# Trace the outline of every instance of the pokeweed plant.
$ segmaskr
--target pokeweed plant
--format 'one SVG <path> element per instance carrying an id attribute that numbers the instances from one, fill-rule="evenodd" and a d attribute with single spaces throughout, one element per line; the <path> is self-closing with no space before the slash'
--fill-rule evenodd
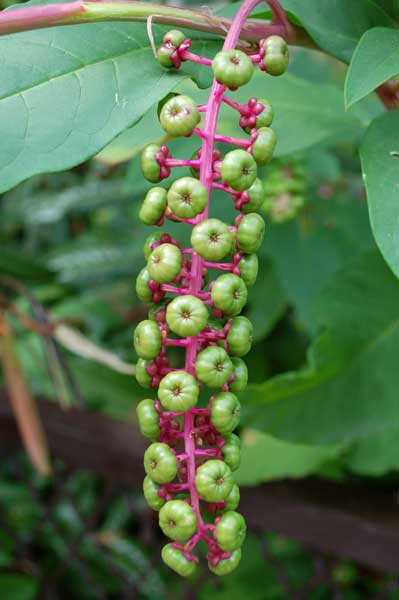
<path id="1" fill-rule="evenodd" d="M 146 388 L 158 388 L 158 400 L 144 399 L 138 404 L 137 413 L 141 432 L 153 441 L 144 454 L 144 495 L 150 507 L 158 511 L 160 528 L 172 541 L 161 550 L 164 562 L 183 577 L 193 574 L 199 559 L 193 551 L 201 540 L 207 545 L 208 567 L 218 575 L 228 574 L 239 565 L 246 529 L 245 520 L 237 510 L 240 494 L 232 473 L 240 465 L 240 439 L 234 432 L 240 422 L 240 404 L 236 394 L 245 388 L 248 376 L 243 358 L 251 349 L 252 323 L 240 313 L 247 302 L 248 288 L 255 282 L 258 269 L 257 253 L 263 238 L 266 223 L 257 212 L 264 200 L 264 187 L 257 175 L 257 166 L 268 164 L 277 140 L 272 128 L 273 108 L 266 99 L 251 97 L 245 105 L 235 102 L 229 94 L 250 81 L 256 66 L 267 74 L 278 76 L 286 71 L 288 60 L 287 43 L 281 36 L 273 35 L 244 51 L 236 48 L 242 28 L 250 12 L 261 0 L 247 0 L 241 6 L 226 36 L 222 50 L 211 61 L 190 51 L 191 40 L 178 30 L 168 31 L 157 53 L 158 60 L 165 68 L 178 69 L 183 61 L 191 61 L 213 69 L 214 79 L 207 104 L 199 106 L 187 95 L 174 95 L 162 107 L 159 118 L 163 128 L 170 137 L 199 136 L 202 145 L 191 158 L 173 158 L 167 145 L 149 144 L 142 153 L 141 166 L 144 177 L 155 185 L 168 178 L 173 168 L 190 167 L 191 175 L 176 180 L 169 188 L 153 187 L 147 194 L 139 211 L 143 224 L 163 226 L 165 218 L 192 225 L 191 247 L 184 248 L 167 233 L 152 233 L 145 242 L 144 251 L 147 264 L 138 275 L 136 289 L 141 300 L 154 303 L 147 318 L 134 331 L 134 345 L 139 358 L 136 372 L 139 383 Z M 217 134 L 218 111 L 223 102 L 237 112 L 239 123 L 248 137 L 236 138 Z M 232 199 L 238 215 L 232 225 L 210 216 L 212 192 L 219 189 Z M 184 366 L 171 368 L 167 353 L 168 347 L 184 348 Z M 273 0 L 267 0 L 278 24 L 288 25 L 281 7 Z M 207 407 L 198 404 L 202 388 L 211 390 Z M 237 147 L 223 155 L 215 146 L 216 142 Z M 208 284 L 209 269 L 220 274 Z"/>

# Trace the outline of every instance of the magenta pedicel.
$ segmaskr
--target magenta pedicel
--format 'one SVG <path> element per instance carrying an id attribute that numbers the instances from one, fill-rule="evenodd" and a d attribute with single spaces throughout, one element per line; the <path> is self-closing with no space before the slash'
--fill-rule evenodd
<path id="1" fill-rule="evenodd" d="M 247 381 L 247 369 L 242 358 L 251 347 L 252 326 L 248 319 L 240 314 L 247 300 L 248 288 L 256 279 L 258 264 L 256 254 L 264 234 L 264 220 L 256 213 L 265 198 L 262 183 L 257 177 L 257 166 L 266 164 L 272 157 L 276 137 L 271 126 L 273 111 L 267 100 L 250 97 L 246 105 L 235 102 L 228 94 L 250 81 L 255 67 L 267 73 L 269 64 L 275 75 L 283 73 L 288 58 L 286 41 L 277 35 L 260 42 L 252 54 L 236 48 L 244 22 L 260 0 L 249 0 L 241 6 L 227 34 L 222 50 L 210 61 L 191 52 L 191 42 L 182 32 L 173 30 L 165 34 L 157 59 L 166 68 L 178 68 L 187 60 L 212 68 L 215 76 L 207 104 L 198 106 L 185 95 L 174 96 L 162 106 L 160 121 L 167 134 L 173 137 L 196 135 L 202 144 L 193 158 L 173 158 L 168 147 L 151 144 L 144 150 L 141 161 L 143 175 L 154 184 L 168 178 L 172 168 L 189 167 L 191 175 L 177 180 L 166 190 L 160 187 L 152 188 L 144 200 L 139 214 L 145 223 L 162 226 L 166 218 L 192 225 L 191 246 L 183 249 L 168 233 L 151 234 L 144 247 L 147 264 L 137 278 L 136 288 L 140 299 L 154 302 L 147 319 L 137 326 L 133 339 L 139 358 L 136 375 L 140 384 L 150 389 L 158 388 L 156 400 L 145 399 L 139 403 L 137 411 L 140 430 L 153 441 L 145 453 L 144 494 L 149 505 L 159 512 L 160 527 L 171 540 L 161 551 L 164 562 L 183 577 L 193 574 L 199 560 L 195 549 L 200 542 L 205 549 L 209 568 L 218 575 L 228 574 L 239 564 L 246 531 L 245 520 L 238 511 L 239 493 L 233 474 L 240 464 L 240 440 L 233 432 L 239 424 L 240 404 L 236 394 L 244 389 Z M 209 215 L 213 189 L 223 191 L 239 212 L 233 224 L 227 224 Z M 238 122 L 248 136 L 241 139 L 215 133 L 222 102 L 238 113 Z M 289 28 L 285 16 L 278 2 L 267 0 L 278 25 Z M 185 357 L 179 367 L 171 368 L 168 356 L 169 347 L 180 348 Z M 224 154 L 214 148 L 216 142 L 236 147 Z M 209 268 L 220 273 L 213 281 L 207 282 Z M 209 397 L 207 407 L 200 406 L 200 394 Z"/>

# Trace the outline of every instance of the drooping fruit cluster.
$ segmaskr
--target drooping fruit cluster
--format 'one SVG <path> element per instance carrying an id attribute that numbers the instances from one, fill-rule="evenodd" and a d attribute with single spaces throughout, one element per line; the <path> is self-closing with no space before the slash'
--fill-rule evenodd
<path id="1" fill-rule="evenodd" d="M 257 251 L 264 235 L 265 223 L 256 212 L 264 200 L 263 184 L 257 177 L 257 165 L 266 164 L 271 158 L 276 140 L 272 129 L 273 109 L 267 100 L 252 98 L 243 106 L 225 95 L 227 88 L 232 90 L 249 82 L 256 64 L 276 75 L 282 71 L 282 62 L 276 59 L 280 48 L 285 58 L 286 46 L 283 39 L 261 42 L 259 54 L 248 55 L 235 49 L 241 28 L 249 13 L 259 0 L 252 0 L 242 5 L 221 50 L 212 61 L 189 52 L 190 42 L 181 32 L 171 31 L 165 36 L 157 57 L 163 66 L 177 68 L 185 59 L 212 66 L 215 77 L 208 104 L 200 107 L 185 95 L 174 96 L 164 104 L 160 113 L 160 122 L 170 137 L 197 135 L 202 141 L 201 148 L 189 159 L 174 159 L 166 145 L 149 144 L 144 151 L 141 160 L 142 172 L 149 181 L 157 183 L 169 176 L 173 167 L 189 167 L 192 173 L 175 181 L 168 190 L 156 186 L 147 193 L 139 212 L 144 224 L 161 226 L 166 218 L 192 225 L 191 247 L 184 248 L 166 232 L 151 233 L 145 242 L 144 253 L 147 264 L 138 275 L 136 289 L 141 301 L 153 303 L 147 319 L 138 324 L 134 334 L 134 345 L 139 358 L 136 371 L 137 380 L 145 388 L 158 388 L 156 400 L 143 399 L 136 408 L 140 429 L 152 442 L 145 453 L 144 495 L 150 507 L 158 511 L 160 528 L 172 541 L 163 548 L 162 555 L 164 562 L 182 576 L 189 576 L 195 571 L 198 558 L 192 551 L 201 540 L 206 543 L 209 568 L 218 575 L 228 574 L 239 564 L 246 528 L 244 518 L 237 512 L 240 496 L 233 474 L 240 464 L 240 438 L 233 433 L 240 421 L 240 404 L 236 394 L 246 388 L 247 368 L 242 358 L 251 348 L 252 326 L 246 316 L 239 316 L 247 300 L 247 288 L 255 282 L 258 268 Z M 218 112 L 223 101 L 238 112 L 240 125 L 249 136 L 246 140 L 216 135 Z M 214 189 L 223 190 L 232 200 L 239 213 L 233 225 L 209 216 L 211 195 Z M 174 369 L 169 364 L 168 347 L 181 347 L 185 353 L 184 364 Z M 238 146 L 223 156 L 214 147 L 216 141 Z M 206 283 L 208 269 L 222 271 L 212 282 Z M 205 117 L 201 127 L 201 112 Z"/>

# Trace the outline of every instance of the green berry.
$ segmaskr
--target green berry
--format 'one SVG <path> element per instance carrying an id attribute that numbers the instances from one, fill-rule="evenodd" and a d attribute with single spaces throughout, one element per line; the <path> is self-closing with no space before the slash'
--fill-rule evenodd
<path id="1" fill-rule="evenodd" d="M 256 128 L 258 129 L 262 127 L 269 127 L 273 121 L 274 115 L 274 111 L 272 106 L 270 102 L 265 99 L 261 98 L 258 99 L 258 103 L 262 104 L 264 108 L 262 112 L 257 116 L 256 121 Z"/>
<path id="2" fill-rule="evenodd" d="M 247 384 L 248 380 L 248 370 L 246 365 L 244 361 L 239 358 L 234 357 L 230 360 L 232 360 L 234 371 L 235 377 L 233 381 L 229 384 L 230 391 L 235 392 L 240 392 L 244 390 Z"/>
<path id="3" fill-rule="evenodd" d="M 220 51 L 213 59 L 212 67 L 214 75 L 218 82 L 224 84 L 230 88 L 237 88 L 249 82 L 253 74 L 254 67 L 250 59 L 246 54 L 239 50 L 234 49 Z"/>
<path id="4" fill-rule="evenodd" d="M 211 298 L 215 307 L 221 310 L 225 313 L 234 316 L 240 313 L 247 300 L 247 289 L 242 279 L 236 275 L 232 274 L 223 274 L 216 279 L 211 291 Z"/>
<path id="5" fill-rule="evenodd" d="M 240 493 L 239 488 L 237 484 L 234 484 L 232 489 L 229 495 L 225 500 L 225 510 L 234 510 L 238 507 L 240 500 Z"/>
<path id="6" fill-rule="evenodd" d="M 200 115 L 196 103 L 190 98 L 184 95 L 177 95 L 168 100 L 163 106 L 160 115 L 160 122 L 164 130 L 170 135 L 174 137 L 184 136 L 190 134 L 196 126 L 200 120 Z"/>
<path id="7" fill-rule="evenodd" d="M 143 399 L 137 406 L 136 411 L 140 430 L 143 435 L 151 439 L 156 439 L 160 434 L 160 425 L 159 427 L 160 420 L 159 415 L 155 408 L 153 400 L 149 399 Z"/>
<path id="8" fill-rule="evenodd" d="M 186 412 L 195 406 L 198 400 L 199 390 L 196 379 L 190 374 L 181 370 L 179 371 L 173 371 L 167 374 L 160 382 L 158 393 L 159 399 L 162 405 L 166 410 L 176 412 Z"/>
<path id="9" fill-rule="evenodd" d="M 147 389 L 151 387 L 152 378 L 150 376 L 147 372 L 146 369 L 150 362 L 143 359 L 139 358 L 136 364 L 135 369 L 135 374 L 137 382 L 143 387 Z"/>
<path id="10" fill-rule="evenodd" d="M 249 319 L 243 316 L 233 318 L 226 339 L 227 341 L 229 354 L 240 357 L 246 355 L 250 350 L 252 343 L 253 328 Z"/>
<path id="11" fill-rule="evenodd" d="M 266 165 L 271 159 L 273 155 L 274 150 L 276 143 L 276 135 L 273 129 L 267 127 L 263 127 L 258 130 L 258 135 L 254 142 L 252 146 L 252 154 L 257 164 L 261 166 Z"/>
<path id="12" fill-rule="evenodd" d="M 171 59 L 172 55 L 175 51 L 183 42 L 186 39 L 184 34 L 180 31 L 176 30 L 171 30 L 165 34 L 163 39 L 163 43 L 160 47 L 157 52 L 157 56 L 158 60 L 163 67 L 168 68 L 172 68 L 174 65 Z"/>
<path id="13" fill-rule="evenodd" d="M 197 526 L 197 521 L 194 511 L 191 506 L 182 500 L 171 500 L 162 507 L 159 513 L 159 525 L 165 535 L 176 541 L 185 542 L 195 533 Z"/>
<path id="14" fill-rule="evenodd" d="M 279 36 L 274 35 L 269 37 L 264 41 L 265 55 L 263 63 L 268 74 L 275 76 L 280 76 L 285 72 L 288 66 L 289 58 L 288 46 L 285 40 Z"/>
<path id="15" fill-rule="evenodd" d="M 181 270 L 182 262 L 182 257 L 180 249 L 174 245 L 167 242 L 156 247 L 151 253 L 148 260 L 147 268 L 151 279 L 160 283 L 167 283 L 175 279 Z"/>
<path id="16" fill-rule="evenodd" d="M 147 180 L 153 183 L 158 183 L 161 179 L 161 171 L 160 166 L 156 158 L 156 154 L 160 151 L 160 145 L 153 143 L 146 146 L 143 151 L 141 155 L 141 167 L 143 175 Z"/>
<path id="17" fill-rule="evenodd" d="M 233 370 L 233 365 L 226 351 L 222 348 L 218 346 L 210 346 L 199 352 L 197 356 L 195 366 L 197 376 L 200 381 L 209 387 L 216 388 L 222 387 L 231 377 Z"/>
<path id="18" fill-rule="evenodd" d="M 240 438 L 236 435 L 231 433 L 225 436 L 225 443 L 222 448 L 222 452 L 225 463 L 230 467 L 231 471 L 235 471 L 239 468 L 241 459 L 241 451 L 240 453 L 241 443 Z"/>
<path id="19" fill-rule="evenodd" d="M 205 501 L 213 503 L 216 502 L 220 502 L 226 499 L 230 493 L 234 483 L 233 477 L 230 469 L 223 461 L 215 459 L 207 461 L 198 468 L 196 473 L 195 482 L 197 490 L 200 495 Z"/>
<path id="20" fill-rule="evenodd" d="M 174 66 L 173 62 L 171 58 L 172 54 L 175 52 L 175 48 L 171 47 L 170 48 L 164 45 L 162 45 L 158 48 L 157 53 L 157 58 L 159 63 L 165 68 L 171 68 Z"/>
<path id="21" fill-rule="evenodd" d="M 172 543 L 171 543 L 164 546 L 161 553 L 162 559 L 167 566 L 168 566 L 179 575 L 183 577 L 188 577 L 194 574 L 196 570 L 196 563 L 185 558 L 183 551 L 174 547 Z"/>
<path id="22" fill-rule="evenodd" d="M 241 212 L 248 213 L 259 210 L 265 199 L 265 192 L 264 187 L 262 181 L 257 177 L 254 182 L 251 186 L 247 191 L 249 195 L 249 202 L 247 202 L 242 205 Z"/>
<path id="23" fill-rule="evenodd" d="M 204 186 L 196 179 L 192 177 L 184 177 L 175 181 L 170 188 L 167 195 L 168 206 L 177 217 L 184 218 L 192 218 L 203 212 L 208 202 L 208 195 Z"/>
<path id="24" fill-rule="evenodd" d="M 251 154 L 242 149 L 237 149 L 227 153 L 222 161 L 221 172 L 222 177 L 225 183 L 232 187 L 234 190 L 241 191 L 247 190 L 255 182 L 257 171 L 256 163 Z"/>
<path id="25" fill-rule="evenodd" d="M 222 515 L 216 526 L 216 540 L 221 549 L 228 552 L 232 552 L 241 547 L 245 539 L 246 533 L 246 524 L 244 519 L 241 514 L 234 511 L 228 511 Z"/>
<path id="26" fill-rule="evenodd" d="M 168 304 L 166 314 L 166 320 L 168 325 L 173 332 L 182 337 L 187 337 L 196 335 L 202 331 L 206 325 L 208 320 L 208 310 L 206 306 L 201 300 L 194 296 L 190 295 L 183 295 L 177 297 Z"/>
<path id="27" fill-rule="evenodd" d="M 161 349 L 161 333 L 157 324 L 150 320 L 144 320 L 137 325 L 134 334 L 134 347 L 139 357 L 148 360 L 152 360 L 158 355 Z"/>
<path id="28" fill-rule="evenodd" d="M 147 449 L 144 455 L 144 467 L 147 474 L 153 481 L 159 484 L 168 483 L 175 479 L 177 472 L 177 459 L 167 444 L 159 442 L 153 442 Z"/>
<path id="29" fill-rule="evenodd" d="M 150 302 L 152 299 L 152 293 L 148 285 L 149 279 L 150 281 L 150 276 L 147 268 L 145 266 L 139 273 L 136 279 L 136 293 L 139 299 L 143 302 Z"/>
<path id="30" fill-rule="evenodd" d="M 165 503 L 165 500 L 158 495 L 158 491 L 159 487 L 147 474 L 143 482 L 143 493 L 148 505 L 155 511 L 159 511 Z"/>
<path id="31" fill-rule="evenodd" d="M 216 567 L 212 567 L 210 563 L 208 563 L 209 569 L 215 574 L 221 576 L 226 575 L 230 573 L 236 569 L 241 560 L 242 553 L 240 547 L 231 554 L 230 558 L 221 560 L 219 562 Z"/>
<path id="32" fill-rule="evenodd" d="M 259 248 L 263 240 L 265 228 L 265 223 L 261 216 L 256 213 L 249 213 L 243 217 L 239 224 L 236 235 L 236 242 L 239 249 L 246 253 L 255 253 Z"/>
<path id="33" fill-rule="evenodd" d="M 230 392 L 221 392 L 215 396 L 212 402 L 210 415 L 211 417 L 211 421 L 214 426 L 222 435 L 230 433 L 239 425 L 241 408 L 240 404 L 236 396 Z"/>
<path id="34" fill-rule="evenodd" d="M 240 272 L 240 276 L 248 288 L 256 282 L 259 266 L 258 258 L 256 254 L 244 254 L 240 260 L 239 259 L 238 265 Z"/>
<path id="35" fill-rule="evenodd" d="M 140 209 L 139 216 L 140 220 L 145 224 L 151 226 L 156 225 L 164 214 L 167 204 L 167 193 L 165 189 L 160 187 L 155 187 L 148 191 Z"/>
<path id="36" fill-rule="evenodd" d="M 215 218 L 211 218 L 203 221 L 194 227 L 191 236 L 191 243 L 196 253 L 206 260 L 214 261 L 218 261 L 222 259 L 231 252 L 233 245 L 233 237 L 227 225 L 220 220 Z"/>
<path id="37" fill-rule="evenodd" d="M 148 259 L 152 251 L 152 245 L 156 243 L 160 242 L 161 237 L 165 234 L 163 233 L 165 232 L 157 230 L 159 231 L 154 231 L 149 234 L 146 239 L 144 243 L 143 250 L 145 260 L 149 260 Z"/>

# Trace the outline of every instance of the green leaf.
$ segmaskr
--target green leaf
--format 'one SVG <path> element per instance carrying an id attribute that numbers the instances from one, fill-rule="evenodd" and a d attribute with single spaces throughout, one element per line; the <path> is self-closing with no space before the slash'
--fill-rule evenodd
<path id="1" fill-rule="evenodd" d="M 254 342 L 262 340 L 271 330 L 286 308 L 286 301 L 282 286 L 275 267 L 267 256 L 261 255 L 259 258 L 259 272 L 257 280 L 254 286 L 249 290 L 249 302 L 246 314 L 252 323 L 254 332 L 253 337 Z"/>
<path id="2" fill-rule="evenodd" d="M 4 244 L 0 253 L 0 274 L 11 276 L 22 280 L 26 283 L 42 283 L 51 281 L 54 277 L 53 273 L 42 264 L 42 263 L 31 256 L 14 247 L 4 247 Z"/>
<path id="3" fill-rule="evenodd" d="M 31 577 L 13 574 L 0 574 L 0 595 L 3 600 L 33 600 L 36 596 L 38 589 L 37 583 Z"/>
<path id="4" fill-rule="evenodd" d="M 307 330 L 314 332 L 317 325 L 313 313 L 313 304 L 317 295 L 333 274 L 345 264 L 348 259 L 373 246 L 373 241 L 368 220 L 366 204 L 355 199 L 342 197 L 323 202 L 319 200 L 309 205 L 306 213 L 294 221 L 280 225 L 269 224 L 266 236 L 265 247 L 277 268 L 286 298 L 296 308 L 296 317 Z"/>
<path id="5" fill-rule="evenodd" d="M 179 73 L 164 70 L 154 57 L 144 23 L 97 23 L 21 33 L 0 37 L 0 54 L 2 58 L 2 76 L 0 86 L 0 129 L 8 144 L 2 144 L 0 150 L 0 191 L 5 191 L 33 174 L 67 169 L 89 158 L 98 152 L 120 133 L 140 119 L 152 105 L 172 90 L 181 79 L 198 73 L 198 66 L 185 68 Z M 197 47 L 205 53 L 216 51 L 220 44 L 202 34 Z M 201 84 L 209 84 L 210 75 L 207 71 Z M 158 42 L 161 28 L 156 28 Z"/>
<path id="6" fill-rule="evenodd" d="M 399 153 L 399 112 L 391 111 L 372 122 L 364 137 L 360 149 L 360 154 L 364 180 L 367 191 L 370 220 L 372 229 L 377 243 L 385 259 L 395 275 L 399 278 L 399 217 L 398 194 L 399 168 L 399 157 L 392 153 Z"/>
<path id="7" fill-rule="evenodd" d="M 394 27 L 395 23 L 380 6 L 371 0 L 282 0 L 283 7 L 296 15 L 304 27 L 317 44 L 324 50 L 339 59 L 348 63 L 359 39 L 368 29 L 379 26 L 386 27 Z"/>
<path id="8" fill-rule="evenodd" d="M 351 471 L 361 475 L 374 476 L 381 476 L 391 471 L 397 471 L 399 468 L 399 460 L 397 451 L 399 442 L 399 427 L 394 427 L 382 432 L 368 437 L 355 443 L 348 453 L 345 458 L 345 466 Z"/>
<path id="9" fill-rule="evenodd" d="M 259 385 L 249 385 L 243 398 L 243 422 L 280 438 L 295 442 L 315 445 L 344 443 L 383 431 L 391 427 L 397 421 L 399 414 L 397 391 L 399 384 L 399 373 L 396 364 L 399 347 L 399 283 L 389 270 L 377 251 L 367 253 L 353 262 L 337 274 L 320 295 L 316 308 L 317 319 L 326 330 L 312 344 L 308 353 L 308 364 L 303 369 L 277 376 Z"/>
<path id="10" fill-rule="evenodd" d="M 242 444 L 241 449 L 241 466 L 235 474 L 238 485 L 253 486 L 262 482 L 289 477 L 290 478 L 299 478 L 317 472 L 326 463 L 337 457 L 339 448 L 333 447 L 321 447 L 289 443 L 278 439 L 254 429 L 245 429 L 241 437 Z"/>
<path id="11" fill-rule="evenodd" d="M 399 73 L 399 30 L 378 27 L 367 31 L 360 40 L 352 57 L 346 79 L 345 86 L 345 101 L 346 107 L 349 107 L 373 91 L 380 85 L 386 81 Z"/>

